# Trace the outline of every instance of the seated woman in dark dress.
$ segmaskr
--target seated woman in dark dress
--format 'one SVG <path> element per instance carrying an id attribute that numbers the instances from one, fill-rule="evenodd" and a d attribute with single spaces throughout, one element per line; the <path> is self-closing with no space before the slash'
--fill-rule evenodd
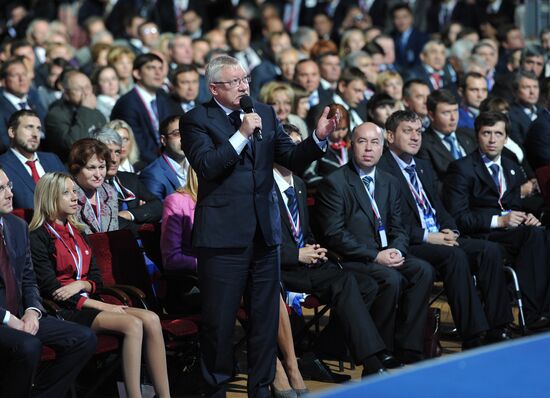
<path id="1" fill-rule="evenodd" d="M 97 331 L 108 331 L 123 334 L 122 359 L 124 378 L 128 397 L 136 398 L 141 397 L 140 386 L 140 376 L 142 343 L 146 341 L 145 350 L 149 372 L 158 397 L 170 397 L 164 342 L 159 318 L 155 313 L 141 309 L 105 303 L 90 297 L 102 283 L 99 270 L 84 233 L 80 232 L 84 226 L 76 220 L 75 215 L 78 211 L 77 188 L 71 177 L 64 173 L 47 173 L 38 181 L 34 197 L 35 211 L 29 227 L 32 258 L 42 296 L 56 301 L 62 309 L 61 314 L 65 319 L 88 326 Z"/>

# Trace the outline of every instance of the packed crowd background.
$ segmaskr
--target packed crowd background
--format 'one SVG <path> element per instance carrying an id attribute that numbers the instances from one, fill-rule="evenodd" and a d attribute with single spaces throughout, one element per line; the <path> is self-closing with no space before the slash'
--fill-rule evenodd
<path id="1" fill-rule="evenodd" d="M 128 397 L 140 397 L 141 347 L 149 376 L 158 397 L 170 396 L 161 313 L 101 301 L 94 295 L 103 283 L 88 236 L 124 229 L 141 243 L 141 232 L 153 223 L 160 231 L 158 264 L 146 257 L 151 277 L 177 278 L 197 272 L 197 237 L 192 235 L 199 202 L 210 193 L 200 185 L 220 177 L 196 160 L 194 142 L 200 112 L 216 102 L 227 114 L 231 134 L 248 125 L 240 110 L 235 116 L 226 102 L 231 95 L 250 95 L 255 102 L 269 105 L 277 127 L 301 148 L 314 141 L 325 153 L 303 168 L 293 171 L 276 161 L 273 167 L 273 201 L 278 202 L 282 234 L 280 257 L 282 287 L 277 341 L 280 355 L 270 393 L 284 398 L 308 393 L 297 363 L 288 312 L 299 312 L 301 293 L 313 294 L 331 306 L 330 322 L 314 345 L 315 355 L 350 359 L 362 366 L 365 377 L 426 359 L 422 346 L 430 292 L 434 280 L 442 280 L 463 350 L 514 338 L 509 326 L 513 319 L 503 265 L 516 269 L 524 300 L 524 324 L 530 333 L 550 328 L 550 282 L 546 175 L 550 160 L 550 63 L 550 27 L 533 37 L 524 38 L 525 4 L 512 0 L 367 1 L 359 0 L 250 1 L 220 0 L 85 0 L 81 1 L 6 1 L 0 10 L 0 210 L 3 241 L 0 247 L 0 342 L 0 396 L 63 396 L 94 351 L 96 336 L 88 330 L 116 332 L 124 337 L 121 349 L 122 369 Z M 194 319 L 202 333 L 202 373 L 210 387 L 220 383 L 207 378 L 216 373 L 219 345 L 208 346 L 212 325 Z M 58 351 L 57 367 L 39 368 L 41 344 L 31 353 L 19 353 L 26 332 Z M 57 314 L 74 325 L 47 317 L 40 296 L 61 306 Z M 232 143 L 243 164 L 257 151 L 252 143 Z M 323 381 L 342 381 L 317 358 Z M 189 294 L 177 283 L 169 283 L 175 303 Z M 213 230 L 233 228 L 214 218 L 205 221 Z M 10 212 L 25 209 L 30 229 Z M 336 123 L 326 139 L 318 135 L 328 121 Z M 249 387 L 249 395 L 263 396 L 261 386 Z M 52 338 L 53 329 L 74 337 Z M 221 197 L 207 205 L 223 208 Z"/>

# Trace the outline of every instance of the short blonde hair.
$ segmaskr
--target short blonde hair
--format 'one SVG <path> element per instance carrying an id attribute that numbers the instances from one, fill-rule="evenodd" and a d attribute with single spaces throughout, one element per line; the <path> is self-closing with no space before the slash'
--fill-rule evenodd
<path id="1" fill-rule="evenodd" d="M 136 57 L 132 50 L 125 46 L 119 46 L 112 46 L 107 55 L 107 61 L 110 66 L 113 66 L 121 57 L 125 56 L 129 57 L 132 62 L 135 58 Z"/>
<path id="2" fill-rule="evenodd" d="M 393 78 L 398 78 L 401 82 L 402 85 L 403 83 L 403 79 L 399 73 L 394 71 L 385 71 L 378 74 L 376 84 L 376 88 L 377 92 L 382 93 L 384 92 L 384 86 L 387 80 L 389 80 Z"/>
<path id="3" fill-rule="evenodd" d="M 295 96 L 293 88 L 289 84 L 278 82 L 270 82 L 262 87 L 259 94 L 260 101 L 268 104 L 272 103 L 274 94 L 279 91 L 284 91 L 288 95 L 292 104 Z"/>
<path id="4" fill-rule="evenodd" d="M 131 165 L 133 165 L 139 161 L 140 155 L 138 146 L 132 129 L 129 124 L 125 121 L 120 119 L 113 119 L 103 127 L 114 129 L 117 133 L 119 129 L 123 129 L 127 131 L 129 138 L 130 148 L 128 152 L 128 160 Z"/>
<path id="5" fill-rule="evenodd" d="M 34 211 L 32 219 L 29 225 L 30 231 L 36 230 L 48 222 L 54 221 L 59 214 L 59 201 L 65 190 L 65 183 L 67 179 L 73 179 L 69 174 L 62 172 L 51 172 L 43 175 L 37 183 L 34 194 Z M 70 215 L 68 219 L 71 224 L 80 230 L 84 230 L 84 225 L 78 222 L 74 216 Z"/>

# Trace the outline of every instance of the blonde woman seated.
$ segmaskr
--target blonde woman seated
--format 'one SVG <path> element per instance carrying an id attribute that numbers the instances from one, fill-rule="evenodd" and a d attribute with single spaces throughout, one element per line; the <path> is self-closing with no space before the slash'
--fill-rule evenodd
<path id="1" fill-rule="evenodd" d="M 196 270 L 197 266 L 196 256 L 191 244 L 191 235 L 194 219 L 194 213 L 198 190 L 198 182 L 196 172 L 190 167 L 188 171 L 188 176 L 185 188 L 180 188 L 165 198 L 161 230 L 161 252 L 165 271 L 190 270 Z M 280 307 L 278 336 L 277 341 L 282 354 L 282 360 L 277 359 L 276 377 L 272 385 L 272 390 L 275 397 L 284 398 L 290 398 L 309 392 L 300 373 L 294 349 L 292 333 L 286 306 L 281 296 L 279 303 Z M 169 284 L 168 298 L 174 300 L 176 294 L 184 296 L 185 292 L 172 292 Z M 185 297 L 180 297 L 181 301 L 185 301 Z"/>
<path id="2" fill-rule="evenodd" d="M 294 101 L 294 92 L 292 88 L 289 84 L 277 82 L 272 82 L 263 86 L 259 93 L 260 101 L 272 106 L 275 112 L 277 117 L 281 123 L 287 123 L 292 124 L 299 128 L 302 138 L 305 139 L 309 136 L 308 129 L 304 120 L 298 116 L 290 112 Z"/>
<path id="3" fill-rule="evenodd" d="M 115 332 L 123 335 L 122 356 L 123 373 L 128 397 L 135 398 L 141 397 L 140 380 L 142 345 L 145 341 L 145 355 L 153 384 L 158 397 L 170 397 L 164 342 L 159 318 L 155 313 L 141 309 L 109 304 L 93 299 L 91 296 L 102 283 L 99 270 L 83 230 L 84 226 L 76 220 L 75 215 L 78 211 L 77 190 L 76 185 L 67 173 L 47 173 L 39 181 L 36 187 L 34 197 L 34 214 L 30 224 L 30 240 L 33 264 L 42 296 L 57 302 L 62 309 L 61 314 L 64 319 L 88 326 L 97 331 Z"/>
<path id="4" fill-rule="evenodd" d="M 394 101 L 395 99 L 394 111 L 401 110 L 405 109 L 404 105 L 402 101 L 403 97 L 403 80 L 400 74 L 396 72 L 392 71 L 386 71 L 379 74 L 377 78 L 376 86 L 376 90 L 378 94 L 388 94 Z"/>

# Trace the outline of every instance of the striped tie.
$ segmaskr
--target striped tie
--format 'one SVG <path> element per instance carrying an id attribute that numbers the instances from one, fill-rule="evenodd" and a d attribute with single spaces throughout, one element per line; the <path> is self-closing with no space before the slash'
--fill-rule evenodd
<path id="1" fill-rule="evenodd" d="M 287 204 L 293 220 L 294 225 L 298 230 L 293 232 L 296 243 L 298 248 L 301 248 L 305 246 L 304 241 L 303 232 L 301 226 L 299 222 L 299 213 L 297 200 L 296 195 L 295 188 L 291 186 L 284 191 L 288 199 Z"/>

